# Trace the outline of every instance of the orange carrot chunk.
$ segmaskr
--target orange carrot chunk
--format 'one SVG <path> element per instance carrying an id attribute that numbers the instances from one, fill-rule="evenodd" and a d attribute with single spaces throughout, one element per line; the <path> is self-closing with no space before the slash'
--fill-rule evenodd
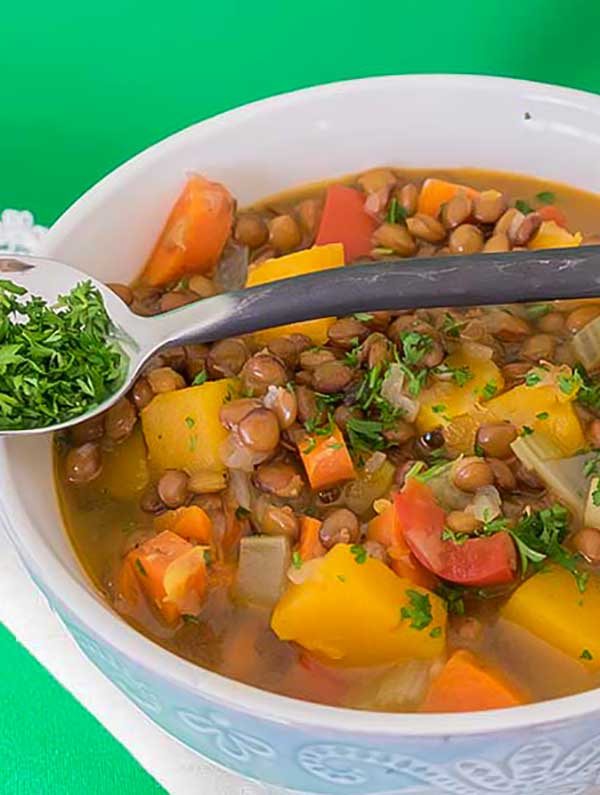
<path id="1" fill-rule="evenodd" d="M 428 178 L 424 182 L 419 195 L 417 208 L 417 212 L 429 215 L 433 217 L 437 217 L 443 204 L 447 203 L 452 198 L 460 193 L 465 193 L 469 198 L 474 198 L 478 195 L 477 191 L 467 186 L 458 184 L 435 178 Z"/>
<path id="2" fill-rule="evenodd" d="M 562 227 L 567 228 L 567 219 L 565 213 L 554 205 L 545 205 L 537 210 L 537 213 L 541 216 L 544 221 L 555 221 L 555 223 Z"/>
<path id="3" fill-rule="evenodd" d="M 501 673 L 485 665 L 470 651 L 458 650 L 452 654 L 439 676 L 432 682 L 421 707 L 421 712 L 452 712 L 477 711 L 510 707 L 525 703 L 523 696 L 505 679 Z"/>
<path id="4" fill-rule="evenodd" d="M 353 463 L 341 431 L 337 426 L 333 426 L 332 434 L 325 436 L 306 434 L 300 440 L 298 449 L 308 477 L 312 489 L 322 489 L 336 484 L 342 481 L 355 478 Z"/>
<path id="5" fill-rule="evenodd" d="M 306 561 L 323 556 L 326 551 L 320 540 L 320 529 L 322 525 L 321 521 L 315 518 L 308 516 L 302 516 L 300 522 L 300 539 L 298 548 L 298 552 L 302 561 Z"/>
<path id="6" fill-rule="evenodd" d="M 124 566 L 132 566 L 138 578 L 139 584 L 146 595 L 168 623 L 174 623 L 184 614 L 196 614 L 199 610 L 206 587 L 206 567 L 203 548 L 195 547 L 175 533 L 166 530 L 129 552 L 124 561 Z"/>
<path id="7" fill-rule="evenodd" d="M 167 221 L 141 276 L 141 283 L 151 286 L 163 286 L 181 279 L 190 274 L 203 274 L 211 272 L 218 262 L 231 231 L 234 205 L 232 197 L 226 188 L 219 183 L 209 181 L 199 175 L 191 175 L 172 209 Z"/>
<path id="8" fill-rule="evenodd" d="M 192 505 L 168 511 L 154 519 L 154 528 L 159 532 L 169 530 L 186 539 L 195 541 L 201 544 L 208 545 L 212 543 L 212 521 L 206 512 L 199 506 Z"/>

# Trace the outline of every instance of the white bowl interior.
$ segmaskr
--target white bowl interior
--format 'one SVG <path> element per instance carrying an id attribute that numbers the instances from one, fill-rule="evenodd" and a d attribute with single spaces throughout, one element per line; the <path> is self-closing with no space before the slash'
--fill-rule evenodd
<path id="1" fill-rule="evenodd" d="M 110 175 L 75 204 L 54 226 L 45 243 L 46 253 L 72 263 L 103 280 L 127 281 L 139 271 L 188 172 L 197 171 L 226 183 L 242 204 L 296 184 L 355 171 L 377 164 L 434 167 L 469 166 L 521 172 L 565 182 L 591 190 L 600 190 L 600 97 L 548 86 L 500 79 L 457 76 L 410 76 L 367 80 L 327 86 L 256 103 L 188 129 L 140 155 Z M 62 529 L 52 482 L 49 439 L 33 437 L 24 440 L 0 442 L 0 473 L 5 487 L 2 499 L 18 547 L 30 560 L 49 553 L 98 600 L 94 590 L 81 570 Z"/>

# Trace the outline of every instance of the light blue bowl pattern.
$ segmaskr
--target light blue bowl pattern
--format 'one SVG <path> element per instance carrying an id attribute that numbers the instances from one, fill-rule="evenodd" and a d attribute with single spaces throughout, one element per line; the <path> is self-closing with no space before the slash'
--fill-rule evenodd
<path id="1" fill-rule="evenodd" d="M 68 609 L 27 566 L 31 575 L 84 654 L 141 710 L 168 733 L 205 758 L 246 777 L 269 785 L 264 795 L 280 795 L 281 789 L 322 795 L 600 795 L 600 714 L 517 730 L 464 736 L 443 736 L 443 717 L 438 737 L 364 735 L 338 731 L 318 731 L 299 725 L 284 724 L 225 706 L 191 689 L 156 675 L 103 640 Z"/>

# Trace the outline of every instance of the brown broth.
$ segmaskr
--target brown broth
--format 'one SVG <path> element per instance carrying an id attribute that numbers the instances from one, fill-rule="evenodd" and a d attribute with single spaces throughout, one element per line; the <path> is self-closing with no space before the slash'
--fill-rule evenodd
<path id="1" fill-rule="evenodd" d="M 392 669 L 322 669 L 306 662 L 296 647 L 278 640 L 269 629 L 269 611 L 234 605 L 225 586 L 212 588 L 199 620 L 173 629 L 165 625 L 148 606 L 141 605 L 133 612 L 115 600 L 115 579 L 123 555 L 134 546 L 152 535 L 152 517 L 139 509 L 139 492 L 120 498 L 112 497 L 104 475 L 88 484 L 76 487 L 65 486 L 63 453 L 57 443 L 55 459 L 55 479 L 66 529 L 80 563 L 96 586 L 130 624 L 163 647 L 203 667 L 270 691 L 304 699 L 359 708 L 409 711 L 417 707 L 414 696 L 396 704 L 382 696 L 382 682 L 393 673 Z M 583 691 L 600 684 L 600 676 L 588 674 L 582 666 L 505 621 L 498 621 L 495 604 L 480 606 L 473 614 L 485 624 L 485 631 L 471 647 L 499 665 L 535 700 Z M 536 194 L 546 190 L 555 193 L 555 205 L 567 215 L 570 229 L 587 235 L 600 232 L 600 196 L 568 186 L 526 176 L 470 169 L 396 169 L 398 174 L 419 184 L 428 176 L 437 176 L 469 184 L 478 189 L 494 188 L 505 192 L 512 198 L 533 202 Z M 302 198 L 322 194 L 326 182 L 291 190 L 256 203 L 252 209 L 264 212 L 274 207 L 280 213 Z M 110 453 L 105 459 L 105 471 L 111 468 Z M 350 183 L 356 180 L 350 176 L 339 181 Z M 340 698 L 340 686 L 347 693 Z"/>

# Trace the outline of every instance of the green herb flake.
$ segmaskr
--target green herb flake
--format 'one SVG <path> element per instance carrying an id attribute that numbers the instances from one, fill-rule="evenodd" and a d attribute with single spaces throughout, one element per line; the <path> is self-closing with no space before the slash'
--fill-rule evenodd
<path id="1" fill-rule="evenodd" d="M 354 557 L 356 564 L 364 564 L 368 558 L 368 554 L 366 548 L 362 545 L 355 544 L 350 547 L 350 552 Z"/>
<path id="2" fill-rule="evenodd" d="M 408 215 L 407 211 L 398 201 L 396 197 L 392 197 L 387 210 L 386 219 L 387 223 L 398 223 L 405 220 Z"/>
<path id="3" fill-rule="evenodd" d="M 198 616 L 191 614 L 183 614 L 182 617 L 184 624 L 198 624 L 200 620 Z"/>
<path id="4" fill-rule="evenodd" d="M 524 425 L 520 431 L 520 435 L 524 437 L 533 434 L 533 430 L 530 426 Z"/>
<path id="5" fill-rule="evenodd" d="M 470 536 L 466 533 L 457 533 L 450 528 L 444 528 L 441 536 L 441 540 L 451 542 L 457 545 L 462 545 L 469 540 Z"/>
<path id="6" fill-rule="evenodd" d="M 435 627 L 430 631 L 429 636 L 434 639 L 439 638 L 442 634 L 442 630 L 441 626 L 437 626 L 439 627 Z"/>
<path id="7" fill-rule="evenodd" d="M 241 505 L 236 508 L 235 512 L 235 516 L 237 520 L 242 520 L 250 516 L 251 511 Z"/>
<path id="8" fill-rule="evenodd" d="M 532 213 L 534 210 L 527 201 L 521 199 L 515 200 L 515 208 L 521 212 L 526 215 Z"/>
<path id="9" fill-rule="evenodd" d="M 587 649 L 583 649 L 580 655 L 580 659 L 586 660 L 589 661 L 593 660 L 593 656 L 590 651 L 586 648 Z"/>
<path id="10" fill-rule="evenodd" d="M 353 316 L 357 321 L 362 322 L 368 323 L 368 322 L 372 321 L 374 316 L 371 314 L 362 312 L 358 312 L 353 315 Z"/>
<path id="11" fill-rule="evenodd" d="M 418 364 L 423 358 L 433 347 L 433 340 L 429 335 L 416 331 L 405 331 L 400 334 L 403 352 L 403 359 L 406 364 L 410 366 Z"/>
<path id="12" fill-rule="evenodd" d="M 300 552 L 296 550 L 293 554 L 292 557 L 292 565 L 295 569 L 299 570 L 303 565 L 303 561 Z"/>
<path id="13" fill-rule="evenodd" d="M 342 575 L 336 575 L 337 580 L 343 583 L 346 583 L 347 579 L 346 576 Z"/>
<path id="14" fill-rule="evenodd" d="M 118 344 L 117 333 L 106 310 L 101 293 L 88 281 L 80 283 L 67 294 L 59 297 L 51 307 L 42 298 L 28 295 L 25 289 L 7 280 L 0 280 L 0 430 L 11 430 L 41 428 L 73 419 L 96 407 L 115 392 L 123 383 L 127 368 L 127 358 Z"/>
<path id="15" fill-rule="evenodd" d="M 416 630 L 423 630 L 432 623 L 432 615 L 430 599 L 428 594 L 423 594 L 413 589 L 407 589 L 405 592 L 411 606 L 402 606 L 400 610 L 401 620 L 410 620 L 410 627 Z"/>
<path id="16" fill-rule="evenodd" d="M 307 455 L 314 451 L 317 446 L 317 439 L 313 436 L 308 439 L 306 447 L 302 451 L 303 455 Z"/>
<path id="17" fill-rule="evenodd" d="M 195 386 L 202 385 L 207 381 L 208 375 L 207 371 L 204 368 L 197 373 L 192 382 L 192 385 Z"/>
<path id="18" fill-rule="evenodd" d="M 437 414 L 442 413 L 447 410 L 446 409 L 446 405 L 442 404 L 437 404 L 432 406 L 432 411 Z"/>
<path id="19" fill-rule="evenodd" d="M 140 559 L 136 557 L 135 561 L 135 565 L 138 570 L 142 576 L 147 577 L 147 572 L 144 567 Z"/>
<path id="20" fill-rule="evenodd" d="M 498 390 L 498 387 L 496 383 L 492 381 L 488 381 L 481 390 L 481 396 L 486 400 L 493 398 L 496 394 Z"/>
<path id="21" fill-rule="evenodd" d="M 445 312 L 444 320 L 440 328 L 441 332 L 446 334 L 448 336 L 455 338 L 460 338 L 460 329 L 463 324 L 458 322 L 449 312 Z"/>
<path id="22" fill-rule="evenodd" d="M 541 382 L 542 378 L 538 372 L 534 371 L 531 371 L 526 374 L 524 381 L 525 385 L 529 387 L 532 387 L 537 385 Z"/>
<path id="23" fill-rule="evenodd" d="M 547 411 L 544 411 L 537 414 L 536 413 L 536 418 L 539 420 L 546 420 L 548 419 L 550 415 Z"/>
<path id="24" fill-rule="evenodd" d="M 536 194 L 536 198 L 540 203 L 548 205 L 550 204 L 554 204 L 556 200 L 556 197 L 554 193 L 550 191 L 542 191 Z"/>
<path id="25" fill-rule="evenodd" d="M 557 380 L 560 390 L 565 394 L 569 396 L 579 389 L 582 384 L 582 379 L 578 372 L 574 371 L 569 377 L 563 373 L 559 374 Z"/>
<path id="26" fill-rule="evenodd" d="M 455 586 L 444 583 L 440 583 L 436 589 L 436 594 L 445 601 L 449 613 L 460 616 L 465 615 L 465 608 L 464 597 L 466 592 L 464 587 L 459 586 Z"/>
<path id="27" fill-rule="evenodd" d="M 196 425 L 194 418 L 190 416 L 189 416 L 185 418 L 185 422 L 188 428 L 192 428 Z"/>
<path id="28" fill-rule="evenodd" d="M 528 305 L 525 309 L 526 316 L 531 320 L 535 321 L 545 316 L 550 313 L 552 309 L 551 305 L 546 303 L 547 304 L 536 304 Z"/>
<path id="29" fill-rule="evenodd" d="M 188 448 L 189 446 L 189 451 L 193 453 L 196 449 L 197 448 L 198 436 L 194 435 L 190 437 Z"/>

